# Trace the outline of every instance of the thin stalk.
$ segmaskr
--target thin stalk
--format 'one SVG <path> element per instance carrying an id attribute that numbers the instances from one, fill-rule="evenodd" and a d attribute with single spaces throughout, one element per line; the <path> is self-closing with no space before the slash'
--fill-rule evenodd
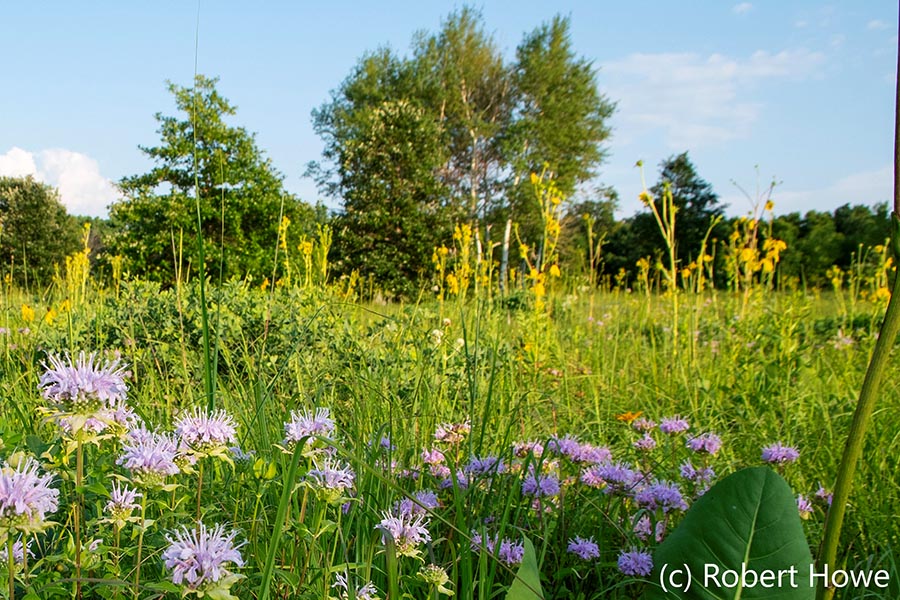
<path id="1" fill-rule="evenodd" d="M 885 370 L 900 327 L 900 275 L 895 280 L 884 319 L 865 377 L 838 472 L 832 503 L 826 518 L 825 533 L 817 563 L 817 572 L 821 573 L 826 567 L 832 572 L 835 565 L 843 520 L 857 465 L 862 452 L 866 431 L 869 425 Z M 900 259 L 900 51 L 898 51 L 898 76 L 895 100 L 894 188 L 894 210 L 892 216 L 891 245 L 896 259 Z M 831 600 L 837 590 L 833 587 L 827 587 L 824 579 L 817 591 L 817 600 Z"/>
<path id="2" fill-rule="evenodd" d="M 388 599 L 400 598 L 399 587 L 399 567 L 394 540 L 390 534 L 388 534 L 386 544 L 386 565 L 388 581 Z"/>
<path id="3" fill-rule="evenodd" d="M 284 523 L 291 497 L 302 452 L 306 442 L 306 437 L 296 443 L 290 466 L 284 477 L 282 493 L 277 510 L 267 552 L 266 560 L 262 575 L 260 591 L 258 596 L 259 600 L 268 600 L 271 583 L 274 569 L 275 559 L 281 539 L 281 531 Z"/>
<path id="4" fill-rule="evenodd" d="M 146 492 L 141 498 L 141 512 L 140 527 L 136 558 L 135 573 L 133 585 L 133 595 L 135 600 L 138 600 L 139 596 L 139 587 L 143 541 L 144 533 L 146 526 L 145 522 L 146 504 Z"/>
<path id="5" fill-rule="evenodd" d="M 82 596 L 81 563 L 81 553 L 82 549 L 81 536 L 81 520 L 83 504 L 83 495 L 82 491 L 83 481 L 84 462 L 83 457 L 83 443 L 80 431 L 76 440 L 76 500 L 74 508 L 73 522 L 74 528 L 75 546 L 74 550 L 75 554 L 74 558 L 76 593 L 76 598 L 80 600 Z"/>
<path id="6" fill-rule="evenodd" d="M 198 531 L 200 526 L 201 518 L 201 495 L 203 484 L 203 477 L 204 473 L 202 457 L 199 461 L 198 470 L 198 484 L 196 506 L 196 520 Z"/>
<path id="7" fill-rule="evenodd" d="M 14 538 L 9 530 L 7 534 L 7 552 L 8 574 L 8 592 L 10 600 L 15 600 L 15 564 L 13 551 L 14 549 Z M 23 543 L 23 554 L 26 552 Z"/>

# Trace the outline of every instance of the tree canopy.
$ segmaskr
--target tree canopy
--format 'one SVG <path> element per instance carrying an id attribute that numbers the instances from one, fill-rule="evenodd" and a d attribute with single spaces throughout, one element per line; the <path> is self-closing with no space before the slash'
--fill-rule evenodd
<path id="1" fill-rule="evenodd" d="M 110 249 L 126 257 L 131 270 L 155 278 L 170 279 L 178 268 L 188 266 L 192 259 L 199 213 L 200 231 L 206 241 L 207 272 L 224 276 L 271 275 L 274 267 L 274 252 L 278 239 L 279 216 L 282 212 L 297 224 L 311 223 L 313 216 L 312 209 L 284 191 L 280 174 L 257 146 L 254 135 L 227 122 L 237 111 L 216 89 L 217 80 L 199 74 L 190 88 L 168 83 L 180 116 L 154 115 L 159 125 L 160 145 L 139 147 L 155 165 L 149 172 L 123 178 L 118 184 L 125 198 L 111 205 L 111 218 L 115 232 Z"/>

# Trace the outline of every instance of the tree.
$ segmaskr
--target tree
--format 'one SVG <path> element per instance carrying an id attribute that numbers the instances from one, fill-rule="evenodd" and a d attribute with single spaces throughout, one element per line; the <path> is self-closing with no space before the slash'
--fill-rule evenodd
<path id="1" fill-rule="evenodd" d="M 465 220 L 477 226 L 485 220 L 504 221 L 510 216 L 517 221 L 534 220 L 535 227 L 522 226 L 521 233 L 537 232 L 533 189 L 516 185 L 531 169 L 540 172 L 543 161 L 552 160 L 555 177 L 563 181 L 566 194 L 591 176 L 603 155 L 599 145 L 610 132 L 604 124 L 613 107 L 597 91 L 592 69 L 586 61 L 576 58 L 570 47 L 567 20 L 559 18 L 535 32 L 520 48 L 520 61 L 514 66 L 505 64 L 499 50 L 484 29 L 479 12 L 465 8 L 448 16 L 437 33 L 418 33 L 410 58 L 401 58 L 386 48 L 364 56 L 327 102 L 313 112 L 314 128 L 324 141 L 323 162 L 311 164 L 308 171 L 327 194 L 344 199 L 345 213 L 357 199 L 383 193 L 382 181 L 353 175 L 344 157 L 352 152 L 369 114 L 388 103 L 404 102 L 422 112 L 415 120 L 424 130 L 415 135 L 408 129 L 390 133 L 407 144 L 427 139 L 427 147 L 418 149 L 432 169 L 398 167 L 396 171 L 422 178 L 420 182 L 403 186 L 421 191 L 411 196 L 419 199 L 405 213 L 410 220 L 418 219 L 417 230 L 435 215 L 438 206 L 443 218 Z M 439 238 L 448 228 L 431 229 L 431 244 L 436 246 L 449 240 Z M 521 197 L 510 206 L 509 196 L 514 192 Z M 426 199 L 421 193 L 423 189 L 437 195 Z M 476 236 L 485 233 L 476 227 Z"/>
<path id="2" fill-rule="evenodd" d="M 532 190 L 527 175 L 532 172 L 540 173 L 546 165 L 558 188 L 566 196 L 572 196 L 579 185 L 593 177 L 606 154 L 601 145 L 610 135 L 608 121 L 616 106 L 599 92 L 595 72 L 590 62 L 577 56 L 572 48 L 569 19 L 557 16 L 549 23 L 543 24 L 526 37 L 517 49 L 512 75 L 516 105 L 516 116 L 504 139 L 507 157 L 514 176 L 511 182 L 510 200 L 518 222 L 535 222 Z"/>
<path id="3" fill-rule="evenodd" d="M 18 282 L 26 285 L 31 282 L 46 283 L 53 274 L 55 264 L 64 262 L 66 256 L 78 250 L 80 246 L 80 229 L 75 219 L 69 215 L 59 199 L 58 191 L 29 177 L 22 178 L 0 177 L 0 260 Z"/>
<path id="4" fill-rule="evenodd" d="M 191 261 L 181 256 L 192 256 L 197 232 L 197 213 L 199 205 L 200 232 L 204 238 L 208 272 L 226 277 L 251 275 L 271 276 L 281 210 L 294 222 L 308 227 L 313 218 L 311 208 L 284 191 L 282 178 L 255 143 L 255 136 L 244 129 L 227 124 L 226 118 L 235 115 L 236 109 L 214 88 L 218 80 L 198 74 L 191 89 L 168 83 L 182 118 L 156 114 L 161 142 L 159 146 L 139 148 L 156 164 L 149 172 L 122 179 L 118 184 L 125 197 L 111 207 L 111 219 L 116 230 L 111 249 L 125 256 L 132 271 L 160 279 L 171 279 L 178 264 Z"/>
<path id="5" fill-rule="evenodd" d="M 661 163 L 658 182 L 649 190 L 658 210 L 661 210 L 661 200 L 665 186 L 670 187 L 676 212 L 675 238 L 677 259 L 683 266 L 697 257 L 702 242 L 714 221 L 722 217 L 724 210 L 710 184 L 699 176 L 687 152 L 667 158 Z M 638 256 L 654 255 L 663 249 L 664 240 L 651 213 L 645 211 L 634 216 L 632 226 L 641 245 Z M 713 239 L 723 240 L 728 230 L 721 221 L 712 230 L 707 248 L 709 251 Z"/>

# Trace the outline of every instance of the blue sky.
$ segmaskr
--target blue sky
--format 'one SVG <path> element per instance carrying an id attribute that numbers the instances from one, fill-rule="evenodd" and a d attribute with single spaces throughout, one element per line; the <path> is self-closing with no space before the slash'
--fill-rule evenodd
<path id="1" fill-rule="evenodd" d="M 524 34 L 558 13 L 570 16 L 575 51 L 594 62 L 600 91 L 618 104 L 598 181 L 615 187 L 621 196 L 619 215 L 629 216 L 639 209 L 640 174 L 633 164 L 641 158 L 652 183 L 660 160 L 687 150 L 700 174 L 712 184 L 731 214 L 744 214 L 752 207 L 733 182 L 751 193 L 775 178 L 776 212 L 830 210 L 842 204 L 873 204 L 891 199 L 893 118 L 897 39 L 897 3 L 884 1 L 806 2 L 697 2 L 568 0 L 553 3 L 521 0 L 475 3 L 498 47 L 510 57 Z M 173 0 L 154 2 L 5 2 L 0 9 L 0 53 L 3 65 L 3 90 L 0 94 L 0 175 L 31 174 L 60 188 L 64 203 L 76 214 L 103 215 L 116 194 L 112 181 L 150 169 L 138 146 L 157 143 L 155 113 L 174 114 L 174 103 L 164 81 L 188 85 L 194 73 L 197 2 Z M 437 30 L 443 17 L 462 4 L 418 1 L 332 2 L 200 2 L 198 71 L 220 78 L 219 91 L 239 108 L 234 122 L 257 134 L 257 142 L 285 177 L 286 187 L 311 203 L 320 197 L 313 182 L 302 177 L 307 162 L 319 158 L 322 144 L 312 131 L 310 114 L 346 76 L 361 54 L 385 44 L 404 54 L 416 30 Z"/>

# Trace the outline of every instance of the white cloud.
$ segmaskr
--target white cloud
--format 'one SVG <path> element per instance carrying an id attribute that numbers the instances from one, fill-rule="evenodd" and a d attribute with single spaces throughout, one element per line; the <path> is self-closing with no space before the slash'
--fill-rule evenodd
<path id="1" fill-rule="evenodd" d="M 11 177 L 19 177 L 37 174 L 37 168 L 32 154 L 18 147 L 12 147 L 6 154 L 0 155 L 0 176 Z"/>
<path id="2" fill-rule="evenodd" d="M 600 74 L 606 93 L 618 102 L 618 110 L 615 118 L 619 123 L 617 134 L 620 140 L 661 129 L 667 145 L 674 150 L 693 149 L 747 136 L 762 110 L 762 104 L 752 96 L 760 87 L 763 80 L 775 78 L 802 79 L 813 74 L 824 59 L 823 54 L 802 50 L 776 52 L 757 51 L 747 59 L 737 59 L 714 53 L 706 57 L 693 53 L 634 54 L 602 65 Z"/>
<path id="3" fill-rule="evenodd" d="M 814 189 L 792 189 L 788 187 L 777 186 L 772 197 L 777 215 L 795 212 L 803 214 L 810 210 L 831 211 L 845 204 L 857 205 L 861 204 L 870 206 L 880 202 L 891 202 L 893 195 L 893 169 L 890 164 L 877 169 L 850 174 Z M 746 197 L 736 195 L 722 198 L 722 202 L 729 204 L 729 213 L 740 214 L 747 212 L 752 208 Z"/>
<path id="4" fill-rule="evenodd" d="M 884 30 L 889 28 L 890 26 L 889 24 L 883 21 L 876 19 L 869 21 L 867 25 L 867 29 L 872 30 Z"/>
<path id="5" fill-rule="evenodd" d="M 732 11 L 736 14 L 741 15 L 747 13 L 753 9 L 753 5 L 748 2 L 743 2 L 733 6 Z"/>
<path id="6" fill-rule="evenodd" d="M 101 175 L 97 161 L 84 154 L 64 149 L 50 149 L 32 153 L 17 147 L 14 147 L 0 156 L 0 175 L 11 176 L 33 175 L 36 180 L 49 184 L 59 190 L 61 200 L 70 214 L 93 216 L 106 216 L 106 206 L 117 198 L 118 193 L 111 181 Z"/>

